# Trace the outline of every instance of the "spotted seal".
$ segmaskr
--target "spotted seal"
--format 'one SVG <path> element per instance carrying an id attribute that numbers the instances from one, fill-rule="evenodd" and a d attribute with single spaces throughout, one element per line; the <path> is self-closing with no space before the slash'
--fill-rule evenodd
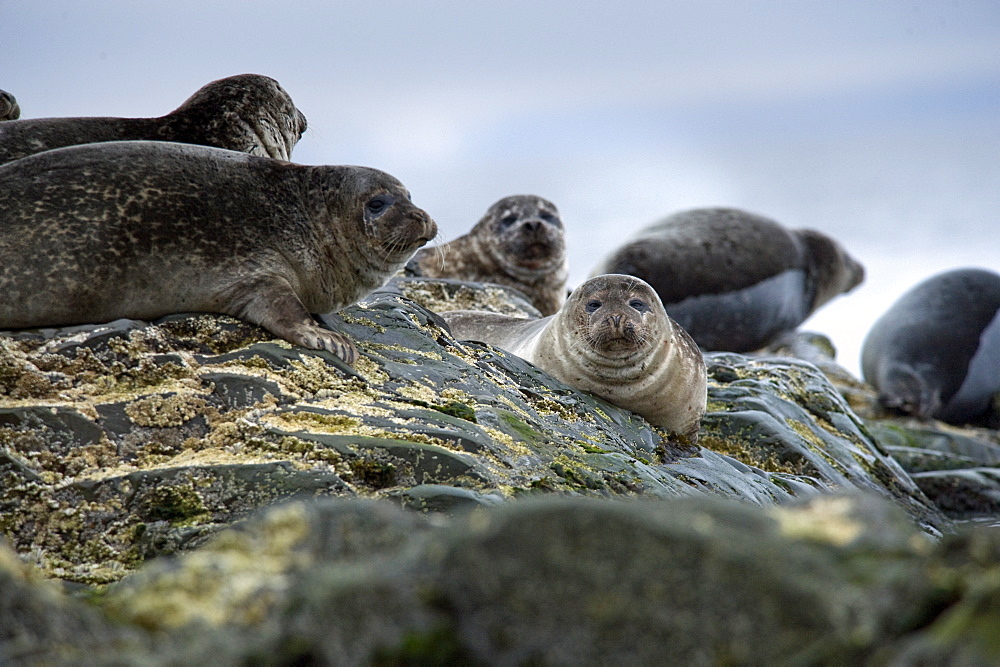
<path id="1" fill-rule="evenodd" d="M 554 314 L 566 298 L 566 282 L 568 273 L 563 224 L 557 208 L 548 200 L 532 195 L 516 195 L 503 198 L 492 205 L 481 220 L 466 234 L 436 248 L 426 248 L 418 252 L 409 266 L 411 273 L 432 278 L 452 278 L 466 281 L 495 283 L 512 287 L 524 293 L 543 315 Z"/>
<path id="2" fill-rule="evenodd" d="M 124 140 L 159 140 L 211 146 L 289 161 L 294 147 L 306 129 L 306 118 L 295 106 L 287 92 L 272 78 L 256 74 L 240 74 L 211 82 L 200 89 L 173 112 L 158 118 L 125 118 L 101 117 L 23 119 L 0 124 L 0 165 L 45 150 L 80 144 Z"/>
<path id="3" fill-rule="evenodd" d="M 305 166 L 221 149 L 167 142 L 128 141 L 82 145 L 44 152 L 0 167 L 0 328 L 22 328 L 111 321 L 118 318 L 151 319 L 177 312 L 220 312 L 248 320 L 297 345 L 330 351 L 350 363 L 357 352 L 346 336 L 317 326 L 311 314 L 338 310 L 380 287 L 437 233 L 434 221 L 412 203 L 405 187 L 390 175 L 374 169 L 346 166 Z"/>
<path id="4" fill-rule="evenodd" d="M 589 279 L 573 292 L 555 315 L 533 320 L 477 311 L 453 311 L 441 313 L 456 338 L 486 342 L 522 357 L 571 387 L 592 393 L 612 403 L 637 413 L 655 425 L 695 441 L 707 400 L 707 375 L 702 353 L 689 335 L 668 316 L 654 290 L 642 280 L 622 275 L 603 275 Z"/>
<path id="5" fill-rule="evenodd" d="M 15 120 L 19 118 L 21 111 L 15 97 L 7 91 L 0 90 L 0 121 L 4 121 Z"/>
<path id="6" fill-rule="evenodd" d="M 833 239 L 817 231 L 806 229 L 790 230 L 771 219 L 741 210 L 728 208 L 704 208 L 680 212 L 646 228 L 600 263 L 591 274 L 622 273 L 642 278 L 657 291 L 668 313 L 706 350 L 746 352 L 762 348 L 784 332 L 793 330 L 820 306 L 864 281 L 864 268 Z"/>
<path id="7" fill-rule="evenodd" d="M 988 412 L 994 395 L 1000 392 L 1000 275 L 991 271 L 970 268 L 948 271 L 925 280 L 904 294 L 873 324 L 862 344 L 862 372 L 865 380 L 878 389 L 880 402 L 889 409 L 923 418 L 934 418 L 954 424 L 974 423 Z"/>

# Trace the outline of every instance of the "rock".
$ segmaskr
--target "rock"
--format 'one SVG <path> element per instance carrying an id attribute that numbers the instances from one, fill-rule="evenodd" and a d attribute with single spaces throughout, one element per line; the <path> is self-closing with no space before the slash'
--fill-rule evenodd
<path id="1" fill-rule="evenodd" d="M 288 345 L 260 329 L 222 315 L 173 316 L 155 323 L 120 322 L 88 328 L 23 332 L 0 340 L 0 368 L 17 369 L 9 386 L 27 387 L 24 377 L 59 377 L 58 383 L 40 384 L 36 394 L 0 399 L 0 476 L 0 529 L 19 553 L 30 554 L 49 575 L 85 584 L 104 584 L 119 579 L 147 558 L 197 546 L 219 529 L 282 499 L 326 496 L 390 498 L 404 506 L 444 512 L 542 493 L 603 498 L 705 496 L 728 498 L 765 506 L 843 489 L 860 489 L 894 500 L 930 534 L 939 534 L 949 523 L 897 463 L 881 451 L 863 424 L 815 364 L 785 357 L 757 358 L 725 353 L 709 354 L 709 404 L 698 447 L 659 431 L 632 413 L 565 386 L 519 358 L 485 345 L 455 341 L 437 315 L 389 290 L 321 320 L 356 339 L 362 356 L 352 369 L 329 354 Z M 500 290 L 483 298 L 495 305 L 517 297 Z M 471 288 L 446 282 L 441 293 Z"/>
<path id="2" fill-rule="evenodd" d="M 768 507 L 710 497 L 618 500 L 542 495 L 450 515 L 409 512 L 386 500 L 329 499 L 281 504 L 217 535 L 196 550 L 148 563 L 86 606 L 53 591 L 48 581 L 25 582 L 24 568 L 0 547 L 0 592 L 16 591 L 23 606 L 45 612 L 0 616 L 0 654 L 51 664 L 71 663 L 82 655 L 97 664 L 215 663 L 342 664 L 657 664 L 667 652 L 678 664 L 862 664 L 995 664 L 1000 657 L 994 637 L 1000 623 L 995 612 L 1000 586 L 1000 530 L 963 531 L 938 542 L 920 530 L 897 505 L 868 494 L 818 494 L 808 501 Z"/>

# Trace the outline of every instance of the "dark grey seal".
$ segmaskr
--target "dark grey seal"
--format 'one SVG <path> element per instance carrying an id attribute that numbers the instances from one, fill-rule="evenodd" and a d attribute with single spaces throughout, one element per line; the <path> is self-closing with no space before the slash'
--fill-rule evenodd
<path id="1" fill-rule="evenodd" d="M 248 320 L 293 343 L 330 351 L 351 364 L 357 351 L 344 335 L 318 327 L 311 314 L 338 310 L 380 287 L 437 233 L 433 219 L 411 203 L 409 193 L 398 180 L 379 170 L 348 166 L 305 166 L 226 150 L 168 142 L 127 141 L 93 144 L 57 149 L 0 166 L 0 328 L 23 328 L 105 322 L 120 318 L 151 319 L 178 312 L 222 312 Z"/>
<path id="2" fill-rule="evenodd" d="M 200 89 L 172 113 L 156 118 L 131 118 L 97 117 L 25 119 L 0 124 L 0 164 L 50 149 L 81 144 L 125 140 L 146 140 L 169 141 L 218 147 L 276 159 L 289 160 L 294 147 L 306 129 L 306 118 L 295 106 L 287 92 L 272 78 L 256 74 L 241 74 L 211 82 Z"/>
<path id="3" fill-rule="evenodd" d="M 978 421 L 989 411 L 993 397 L 1000 389 L 1000 274 L 980 269 L 959 269 L 940 274 L 926 280 L 905 293 L 874 324 L 863 341 L 861 362 L 864 379 L 878 389 L 880 402 L 889 409 L 923 418 L 933 418 L 959 425 Z"/>
<path id="4" fill-rule="evenodd" d="M 702 349 L 741 352 L 759 350 L 784 332 L 793 330 L 820 306 L 863 282 L 864 268 L 830 237 L 809 229 L 791 230 L 768 218 L 736 209 L 708 208 L 680 212 L 644 229 L 600 264 L 591 274 L 620 273 L 642 278 L 656 290 L 669 315 L 693 337 Z"/>

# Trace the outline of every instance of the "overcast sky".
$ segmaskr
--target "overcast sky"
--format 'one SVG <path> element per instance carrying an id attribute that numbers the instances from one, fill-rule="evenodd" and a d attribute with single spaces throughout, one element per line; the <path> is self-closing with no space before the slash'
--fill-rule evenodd
<path id="1" fill-rule="evenodd" d="M 572 284 L 581 282 L 603 254 L 641 227 L 681 208 L 720 205 L 740 207 L 773 217 L 789 227 L 814 227 L 840 240 L 868 269 L 868 280 L 860 289 L 831 303 L 805 325 L 832 336 L 844 365 L 857 373 L 859 345 L 868 327 L 904 290 L 933 273 L 960 266 L 1000 267 L 1000 1 L 801 0 L 610 2 L 450 2 L 140 1 L 66 2 L 0 0 L 0 88 L 17 96 L 24 118 L 85 115 L 156 116 L 167 113 L 210 80 L 244 72 L 264 73 L 280 81 L 310 122 L 292 158 L 305 164 L 360 164 L 384 169 L 401 179 L 439 224 L 442 242 L 463 234 L 495 200 L 510 194 L 533 193 L 552 199 L 567 224 Z"/>

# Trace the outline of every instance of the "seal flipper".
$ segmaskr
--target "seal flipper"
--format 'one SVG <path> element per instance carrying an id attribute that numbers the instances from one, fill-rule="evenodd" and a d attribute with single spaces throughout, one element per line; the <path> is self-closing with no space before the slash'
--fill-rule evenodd
<path id="1" fill-rule="evenodd" d="M 320 327 L 302 303 L 286 279 L 275 275 L 237 286 L 232 290 L 237 293 L 231 302 L 239 304 L 231 314 L 257 324 L 287 341 L 310 349 L 327 350 L 349 365 L 353 364 L 357 356 L 357 350 L 353 342 L 343 334 Z"/>

